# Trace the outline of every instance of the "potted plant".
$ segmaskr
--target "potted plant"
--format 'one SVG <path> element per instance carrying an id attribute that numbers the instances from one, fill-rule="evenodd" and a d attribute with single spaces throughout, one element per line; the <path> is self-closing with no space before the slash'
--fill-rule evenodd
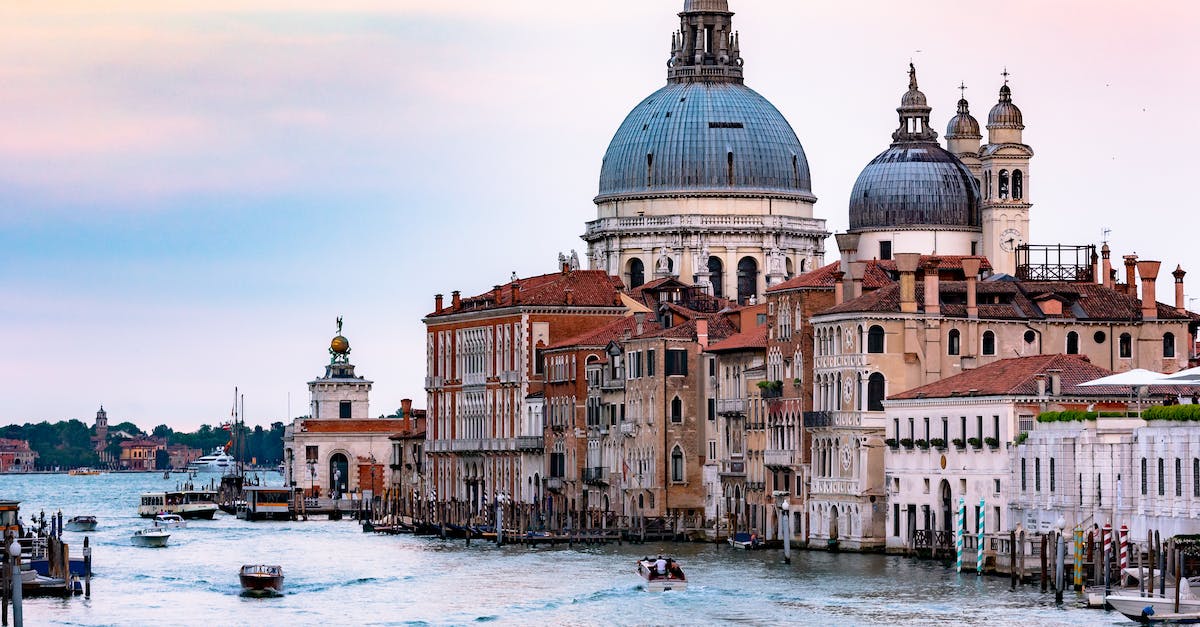
<path id="1" fill-rule="evenodd" d="M 1018 446 L 1025 443 L 1028 437 L 1028 432 L 1022 432 L 1017 435 L 1015 442 Z"/>
<path id="2" fill-rule="evenodd" d="M 895 438 L 885 438 L 885 443 L 889 448 L 893 449 L 897 449 L 899 445 L 899 441 Z"/>
<path id="3" fill-rule="evenodd" d="M 961 450 L 965 449 L 965 441 L 961 438 L 953 438 L 952 442 L 956 449 Z"/>
<path id="4" fill-rule="evenodd" d="M 929 441 L 925 439 L 920 439 L 915 441 L 917 447 L 923 450 L 927 450 L 930 445 Z"/>
<path id="5" fill-rule="evenodd" d="M 761 391 L 763 399 L 778 398 L 782 395 L 782 389 L 783 385 L 782 381 L 777 380 L 775 381 L 761 381 L 756 384 Z"/>
<path id="6" fill-rule="evenodd" d="M 999 446 L 999 442 L 998 438 L 992 437 L 988 437 L 983 440 L 987 446 L 992 449 L 997 449 Z"/>
<path id="7" fill-rule="evenodd" d="M 972 437 L 967 440 L 968 444 L 974 449 L 978 449 L 982 448 L 983 443 L 981 439 L 977 437 Z"/>
<path id="8" fill-rule="evenodd" d="M 934 438 L 929 441 L 929 443 L 931 446 L 939 450 L 946 450 L 946 441 L 941 438 Z"/>
<path id="9" fill-rule="evenodd" d="M 909 438 L 905 438 L 900 440 L 900 445 L 907 449 L 912 449 L 914 445 L 913 439 Z"/>

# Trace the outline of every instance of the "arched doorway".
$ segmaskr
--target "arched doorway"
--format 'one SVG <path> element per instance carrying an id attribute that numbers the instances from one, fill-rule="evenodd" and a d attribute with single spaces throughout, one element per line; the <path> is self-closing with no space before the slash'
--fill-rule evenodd
<path id="1" fill-rule="evenodd" d="M 328 484 L 330 487 L 331 495 L 335 498 L 339 498 L 348 491 L 349 470 L 347 457 L 341 453 L 336 453 L 329 458 L 329 476 Z"/>
<path id="2" fill-rule="evenodd" d="M 876 372 L 871 374 L 868 379 L 868 396 L 867 411 L 884 411 L 882 403 L 885 396 L 885 381 L 884 376 L 880 373 Z"/>
<path id="3" fill-rule="evenodd" d="M 942 527 L 944 531 L 952 531 L 951 522 L 953 518 L 952 511 L 952 497 L 950 485 L 947 480 L 942 480 L 940 486 L 939 491 L 942 508 Z"/>
<path id="4" fill-rule="evenodd" d="M 710 276 L 709 278 L 712 285 L 713 295 L 718 298 L 723 297 L 724 275 L 722 262 L 718 257 L 710 256 L 707 262 L 707 265 Z"/>
<path id="5" fill-rule="evenodd" d="M 745 304 L 752 297 L 756 295 L 757 291 L 758 265 L 756 260 L 751 257 L 744 257 L 738 264 L 737 272 L 738 282 L 738 291 L 737 298 L 739 303 Z"/>
<path id="6" fill-rule="evenodd" d="M 829 538 L 830 542 L 836 542 L 839 538 L 839 510 L 837 506 L 833 506 L 830 511 L 829 528 Z"/>
<path id="7" fill-rule="evenodd" d="M 629 288 L 632 289 L 639 287 L 645 283 L 644 264 L 640 259 L 634 258 L 629 261 L 628 266 L 628 272 Z"/>

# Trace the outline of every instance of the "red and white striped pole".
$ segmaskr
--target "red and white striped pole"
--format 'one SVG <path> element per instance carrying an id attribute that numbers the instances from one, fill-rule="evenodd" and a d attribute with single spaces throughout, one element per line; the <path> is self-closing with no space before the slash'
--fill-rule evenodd
<path id="1" fill-rule="evenodd" d="M 1126 525 L 1121 525 L 1119 532 L 1120 536 L 1120 568 L 1123 569 L 1128 568 L 1128 542 L 1129 532 Z"/>
<path id="2" fill-rule="evenodd" d="M 1111 524 L 1107 523 L 1102 527 L 1101 533 L 1104 559 L 1107 563 L 1112 563 L 1107 561 L 1111 559 L 1112 553 L 1112 528 Z"/>

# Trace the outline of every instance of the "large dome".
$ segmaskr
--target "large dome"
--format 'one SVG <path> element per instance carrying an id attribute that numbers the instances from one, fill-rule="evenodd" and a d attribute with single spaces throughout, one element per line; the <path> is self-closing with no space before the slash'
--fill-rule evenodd
<path id="1" fill-rule="evenodd" d="M 870 162 L 859 176 L 851 194 L 849 213 L 851 231 L 878 229 L 901 229 L 926 226 L 977 231 L 981 224 L 979 191 L 974 177 L 958 158 L 932 142 L 900 142 L 893 145 Z"/>
<path id="2" fill-rule="evenodd" d="M 739 82 L 694 82 L 672 82 L 642 101 L 626 118 L 610 143 L 602 167 L 597 202 L 620 199 L 687 195 L 766 196 L 813 201 L 808 163 L 802 146 L 789 123 L 769 101 Z"/>

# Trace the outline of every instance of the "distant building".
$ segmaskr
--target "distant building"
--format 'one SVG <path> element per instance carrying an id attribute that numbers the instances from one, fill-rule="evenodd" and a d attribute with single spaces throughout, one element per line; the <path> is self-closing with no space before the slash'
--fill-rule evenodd
<path id="1" fill-rule="evenodd" d="M 413 410 L 411 400 L 405 399 L 402 403 L 400 419 L 403 423 L 402 429 L 389 437 L 392 443 L 392 452 L 389 466 L 390 470 L 389 487 L 392 493 L 390 500 L 395 512 L 405 515 L 412 516 L 425 513 L 429 501 L 426 486 L 425 442 L 426 434 L 426 418 L 424 410 Z"/>
<path id="2" fill-rule="evenodd" d="M 107 450 L 109 433 L 108 421 L 107 414 L 102 405 L 96 413 L 94 428 L 94 434 L 91 439 L 94 448 L 102 465 L 108 466 L 113 464 L 116 460 L 113 459 L 111 453 Z"/>
<path id="3" fill-rule="evenodd" d="M 19 472 L 26 472 L 34 470 L 38 456 L 37 452 L 32 450 L 28 442 L 24 440 L 8 439 L 0 439 L 0 473 Z"/>
<path id="4" fill-rule="evenodd" d="M 140 471 L 156 469 L 156 460 L 157 452 L 166 449 L 165 441 L 157 438 L 137 437 L 120 441 L 121 454 L 118 461 L 120 468 L 127 470 L 135 470 Z"/>
<path id="5" fill-rule="evenodd" d="M 203 452 L 201 450 L 181 445 L 171 445 L 166 448 L 169 456 L 169 466 L 174 469 L 184 469 L 189 463 L 202 456 Z"/>

